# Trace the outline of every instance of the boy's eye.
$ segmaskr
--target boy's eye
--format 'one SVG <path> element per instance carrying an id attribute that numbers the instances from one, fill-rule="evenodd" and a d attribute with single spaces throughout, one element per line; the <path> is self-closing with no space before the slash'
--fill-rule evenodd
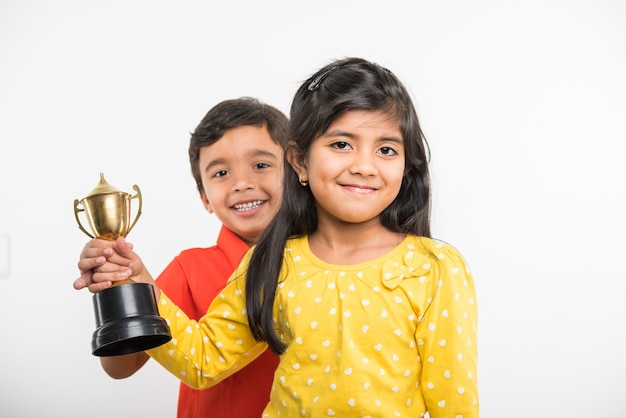
<path id="1" fill-rule="evenodd" d="M 220 170 L 216 172 L 215 172 L 213 176 L 214 177 L 221 177 L 226 175 L 229 173 L 225 170 Z"/>
<path id="2" fill-rule="evenodd" d="M 342 150 L 351 149 L 350 145 L 347 142 L 343 141 L 339 141 L 332 144 L 330 145 L 335 148 Z"/>
<path id="3" fill-rule="evenodd" d="M 397 153 L 393 148 L 387 147 L 383 147 L 379 149 L 379 152 L 383 155 L 387 156 L 391 156 L 397 154 Z"/>
<path id="4" fill-rule="evenodd" d="M 267 163 L 259 163 L 255 165 L 255 168 L 267 168 L 271 166 Z"/>

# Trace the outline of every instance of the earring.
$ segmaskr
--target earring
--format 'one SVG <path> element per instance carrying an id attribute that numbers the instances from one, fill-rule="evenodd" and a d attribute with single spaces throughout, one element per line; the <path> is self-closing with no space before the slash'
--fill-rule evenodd
<path id="1" fill-rule="evenodd" d="M 308 184 L 308 181 L 302 181 L 299 176 L 299 181 L 300 185 L 304 187 L 308 186 L 309 182 Z"/>

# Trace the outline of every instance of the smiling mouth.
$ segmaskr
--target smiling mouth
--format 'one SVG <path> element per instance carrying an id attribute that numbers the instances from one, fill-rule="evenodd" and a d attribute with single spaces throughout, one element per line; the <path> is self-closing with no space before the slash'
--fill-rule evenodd
<path id="1" fill-rule="evenodd" d="M 346 184 L 346 185 L 341 186 L 346 189 L 356 193 L 363 194 L 368 194 L 373 192 L 377 189 L 375 189 L 371 187 L 359 185 Z"/>
<path id="2" fill-rule="evenodd" d="M 248 211 L 257 208 L 262 205 L 265 202 L 261 200 L 256 200 L 258 201 L 253 201 L 244 203 L 236 204 L 232 207 L 236 210 L 239 211 Z"/>

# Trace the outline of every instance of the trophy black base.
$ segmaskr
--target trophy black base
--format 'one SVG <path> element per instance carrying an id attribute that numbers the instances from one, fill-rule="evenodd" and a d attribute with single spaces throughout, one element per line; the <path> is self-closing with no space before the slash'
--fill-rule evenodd
<path id="1" fill-rule="evenodd" d="M 171 340 L 171 333 L 165 320 L 159 316 L 153 286 L 143 283 L 129 283 L 111 287 L 95 294 L 93 300 L 97 328 L 92 337 L 92 354 L 96 356 L 114 356 L 134 353 L 157 347 Z"/>

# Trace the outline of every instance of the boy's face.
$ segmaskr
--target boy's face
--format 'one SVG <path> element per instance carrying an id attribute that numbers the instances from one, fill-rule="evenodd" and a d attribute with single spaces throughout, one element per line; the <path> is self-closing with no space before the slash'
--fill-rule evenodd
<path id="1" fill-rule="evenodd" d="M 212 145 L 200 148 L 199 165 L 203 188 L 201 195 L 205 207 L 209 213 L 214 213 L 223 224 L 239 236 L 249 245 L 255 244 L 280 207 L 282 195 L 282 174 L 283 149 L 272 140 L 265 126 L 261 127 L 251 126 L 241 126 L 227 130 L 223 137 Z"/>

